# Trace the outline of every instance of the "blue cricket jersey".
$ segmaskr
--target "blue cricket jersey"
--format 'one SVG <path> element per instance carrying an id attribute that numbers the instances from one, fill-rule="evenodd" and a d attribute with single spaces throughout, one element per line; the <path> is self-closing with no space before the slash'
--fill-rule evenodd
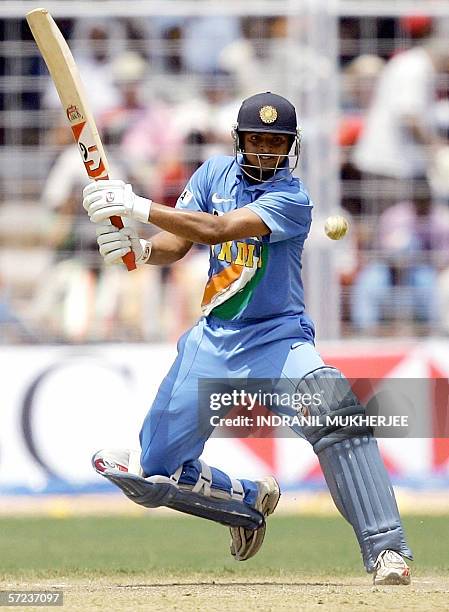
<path id="1" fill-rule="evenodd" d="M 253 184 L 248 181 L 233 156 L 215 156 L 206 161 L 192 176 L 177 203 L 176 208 L 221 215 L 245 206 L 258 215 L 272 232 L 265 236 L 232 241 L 211 246 L 209 276 L 203 297 L 202 308 L 205 315 L 211 314 L 219 319 L 247 321 L 265 319 L 277 316 L 304 314 L 304 294 L 301 276 L 301 259 L 304 242 L 310 230 L 312 203 L 302 182 L 285 171 L 285 179 L 278 181 Z"/>

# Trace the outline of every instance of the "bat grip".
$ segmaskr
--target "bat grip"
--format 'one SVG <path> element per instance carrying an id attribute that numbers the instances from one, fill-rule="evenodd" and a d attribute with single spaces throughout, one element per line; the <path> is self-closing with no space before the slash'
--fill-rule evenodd
<path id="1" fill-rule="evenodd" d="M 135 270 L 136 268 L 135 255 L 133 251 L 131 251 L 125 255 L 124 255 L 122 259 L 128 270 L 129 271 Z M 122 219 L 118 216 L 113 216 L 109 218 L 113 225 L 119 229 L 123 228 L 124 226 Z"/>

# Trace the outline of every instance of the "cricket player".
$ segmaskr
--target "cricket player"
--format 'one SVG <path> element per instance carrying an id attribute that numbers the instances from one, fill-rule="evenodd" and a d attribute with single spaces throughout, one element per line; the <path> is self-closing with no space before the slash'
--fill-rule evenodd
<path id="1" fill-rule="evenodd" d="M 341 372 L 324 364 L 314 346 L 314 326 L 305 311 L 300 259 L 311 224 L 312 202 L 302 182 L 292 176 L 300 154 L 300 137 L 294 105 L 282 97 L 266 91 L 243 101 L 233 130 L 234 156 L 213 156 L 193 174 L 174 209 L 135 195 L 132 186 L 116 179 L 91 183 L 84 190 L 84 207 L 97 227 L 99 250 L 106 263 L 117 263 L 132 249 L 138 264 L 166 265 L 181 259 L 195 243 L 210 245 L 210 269 L 202 303 L 203 317 L 179 339 L 177 357 L 161 386 L 140 432 L 141 451 L 100 450 L 93 458 L 94 469 L 120 487 L 130 499 L 147 507 L 166 506 L 227 525 L 231 533 L 231 554 L 240 562 L 254 556 L 263 542 L 267 517 L 274 512 L 280 496 L 279 485 L 272 476 L 258 481 L 231 478 L 221 470 L 207 465 L 200 457 L 214 426 L 204 426 L 204 407 L 199 406 L 198 385 L 202 379 L 279 379 L 300 381 L 295 388 L 303 394 L 324 390 L 322 402 L 308 407 L 309 415 L 364 415 L 364 410 Z M 335 505 L 355 531 L 367 571 L 374 574 L 374 584 L 410 584 L 410 571 L 403 557 L 413 558 L 406 541 L 393 490 L 370 429 L 304 427 L 302 434 L 314 447 Z M 139 239 L 134 228 L 118 229 L 108 219 L 115 215 L 154 225 L 162 230 L 150 242 Z"/>

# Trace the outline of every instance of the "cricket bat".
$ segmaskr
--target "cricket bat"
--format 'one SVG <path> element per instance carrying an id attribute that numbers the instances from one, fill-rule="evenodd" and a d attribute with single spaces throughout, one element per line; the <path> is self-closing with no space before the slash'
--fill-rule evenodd
<path id="1" fill-rule="evenodd" d="M 89 108 L 86 93 L 77 67 L 72 54 L 64 38 L 55 22 L 46 9 L 42 8 L 37 8 L 26 14 L 26 18 L 34 38 L 51 75 L 79 150 L 87 173 L 90 178 L 96 180 L 109 179 L 109 167 L 93 116 Z M 132 251 L 123 257 L 123 261 L 129 271 L 136 268 L 134 253 Z M 122 218 L 113 215 L 110 222 L 119 229 L 123 227 Z"/>

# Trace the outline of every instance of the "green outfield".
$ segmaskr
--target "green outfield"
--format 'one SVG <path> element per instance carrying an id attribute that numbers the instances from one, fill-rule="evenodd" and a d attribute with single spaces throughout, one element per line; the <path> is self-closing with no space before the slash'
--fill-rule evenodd
<path id="1" fill-rule="evenodd" d="M 15 589 L 33 590 L 56 589 L 64 591 L 64 610 L 102 611 L 171 610 L 221 612 L 299 610 L 351 610 L 355 609 L 422 610 L 446 609 L 449 596 L 449 516 L 406 516 L 405 523 L 408 535 L 416 556 L 411 587 L 373 587 L 369 576 L 365 574 L 352 530 L 338 517 L 280 516 L 271 518 L 263 549 L 255 558 L 243 563 L 235 562 L 228 553 L 229 538 L 226 528 L 200 520 L 176 515 L 154 516 L 137 516 L 0 519 L 0 590 Z"/>
<path id="2" fill-rule="evenodd" d="M 221 575 L 263 573 L 267 576 L 284 572 L 311 574 L 357 575 L 363 571 L 356 541 L 350 527 L 339 517 L 283 516 L 270 518 L 263 550 L 253 559 L 243 563 L 236 563 L 228 553 L 229 536 L 225 528 L 209 522 L 174 514 L 152 517 L 150 510 L 147 516 L 82 517 L 72 518 L 4 518 L 0 520 L 0 560 L 2 575 L 32 574 L 46 576 L 120 573 L 135 574 L 168 571 L 172 573 L 194 572 Z M 405 517 L 406 530 L 417 560 L 415 573 L 428 573 L 449 574 L 449 516 Z"/>

